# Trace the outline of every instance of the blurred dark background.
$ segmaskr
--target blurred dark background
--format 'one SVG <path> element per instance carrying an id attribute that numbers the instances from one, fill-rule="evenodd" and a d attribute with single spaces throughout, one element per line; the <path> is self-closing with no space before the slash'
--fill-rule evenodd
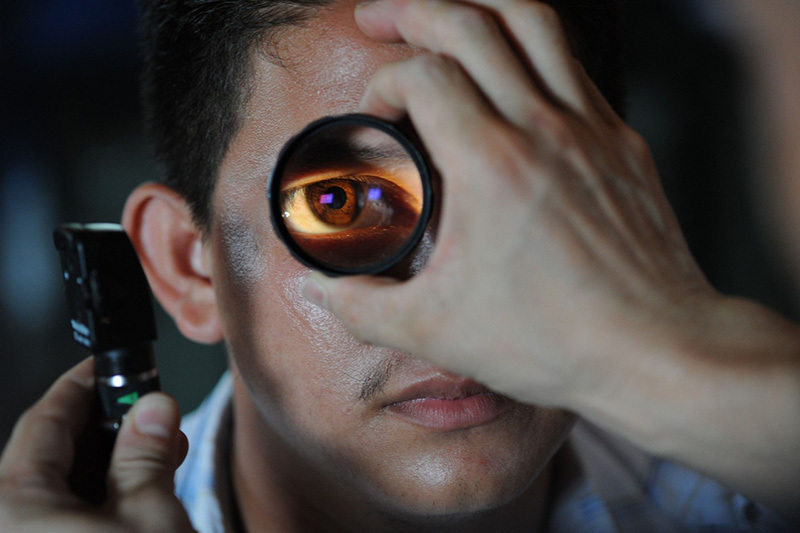
<path id="1" fill-rule="evenodd" d="M 157 178 L 142 132 L 138 94 L 137 10 L 135 0 L 6 0 L 0 7 L 0 335 L 0 444 L 5 443 L 14 421 L 58 375 L 85 356 L 71 341 L 57 255 L 53 248 L 51 232 L 60 221 L 118 221 L 127 193 L 139 182 Z M 766 210 L 759 187 L 748 84 L 740 61 L 725 37 L 725 22 L 702 0 L 631 0 L 626 28 L 630 123 L 649 140 L 669 197 L 678 214 L 694 253 L 712 283 L 723 292 L 758 299 L 795 320 L 798 313 L 779 256 L 772 246 L 762 213 Z M 160 339 L 156 347 L 163 387 L 177 397 L 184 412 L 196 407 L 226 366 L 222 348 L 195 345 L 183 339 L 160 308 L 158 316 Z"/>
<path id="2" fill-rule="evenodd" d="M 58 256 L 53 247 L 51 233 L 57 224 L 69 221 L 88 222 L 103 221 L 118 222 L 128 192 L 140 182 L 158 178 L 143 135 L 138 96 L 139 61 L 136 24 L 138 14 L 136 0 L 5 0 L 2 9 L 0 91 L 0 260 L 0 350 L 2 385 L 0 389 L 0 442 L 4 443 L 18 414 L 34 401 L 58 375 L 87 355 L 71 339 Z M 222 348 L 197 345 L 182 338 L 168 317 L 157 305 L 159 338 L 156 349 L 163 388 L 177 397 L 184 412 L 196 407 L 227 365 Z"/>

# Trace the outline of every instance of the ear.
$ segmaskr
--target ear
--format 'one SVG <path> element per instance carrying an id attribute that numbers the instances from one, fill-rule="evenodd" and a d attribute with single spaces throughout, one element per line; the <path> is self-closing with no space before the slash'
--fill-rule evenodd
<path id="1" fill-rule="evenodd" d="M 154 183 L 146 183 L 136 188 L 129 197 L 124 208 L 122 223 L 136 250 L 151 287 L 157 299 L 172 318 L 183 335 L 194 341 L 202 343 L 215 343 L 223 338 L 211 273 L 211 261 L 210 244 L 205 241 L 202 233 L 193 220 L 189 207 L 180 195 L 165 185 Z"/>

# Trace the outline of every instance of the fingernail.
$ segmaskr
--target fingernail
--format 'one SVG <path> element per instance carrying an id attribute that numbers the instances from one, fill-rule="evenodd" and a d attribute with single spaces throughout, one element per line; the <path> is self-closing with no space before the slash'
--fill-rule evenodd
<path id="1" fill-rule="evenodd" d="M 357 12 L 358 10 L 368 6 L 376 2 L 378 0 L 362 0 L 356 4 L 356 8 Z"/>
<path id="2" fill-rule="evenodd" d="M 302 288 L 302 295 L 309 301 L 315 305 L 324 309 L 328 309 L 327 304 L 325 291 L 323 287 L 314 279 L 313 274 L 306 278 Z"/>
<path id="3" fill-rule="evenodd" d="M 149 394 L 142 397 L 136 404 L 134 419 L 136 430 L 140 433 L 151 436 L 167 439 L 171 437 L 172 429 L 175 424 L 177 415 L 173 403 L 165 396 L 158 394 Z"/>

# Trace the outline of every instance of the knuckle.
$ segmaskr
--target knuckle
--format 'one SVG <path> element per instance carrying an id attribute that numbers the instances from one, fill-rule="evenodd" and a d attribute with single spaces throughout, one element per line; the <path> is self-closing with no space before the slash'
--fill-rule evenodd
<path id="1" fill-rule="evenodd" d="M 626 126 L 621 133 L 621 143 L 632 158 L 640 168 L 649 167 L 651 159 L 651 153 L 649 145 L 643 136 L 631 128 Z"/>
<path id="2" fill-rule="evenodd" d="M 3 498 L 7 495 L 17 494 L 18 493 L 29 486 L 28 480 L 16 473 L 5 473 L 0 476 L 0 498 Z"/>
<path id="3" fill-rule="evenodd" d="M 529 112 L 527 123 L 529 128 L 546 139 L 557 149 L 565 150 L 574 147 L 577 143 L 577 136 L 573 126 L 567 117 L 563 114 L 552 108 L 548 107 L 545 108 L 539 107 Z"/>
<path id="4" fill-rule="evenodd" d="M 527 21 L 527 23 L 535 26 L 548 28 L 561 26 L 561 19 L 556 9 L 551 5 L 540 2 L 534 2 L 530 0 L 510 0 L 505 7 L 506 16 L 514 17 L 515 20 Z"/>
<path id="5" fill-rule="evenodd" d="M 527 3 L 529 6 L 529 13 L 539 20 L 544 25 L 551 27 L 561 26 L 561 18 L 557 10 L 551 5 L 540 2 L 525 2 L 522 0 L 517 0 L 518 3 Z"/>
<path id="6" fill-rule="evenodd" d="M 139 487 L 157 484 L 171 478 L 174 468 L 171 451 L 168 445 L 159 439 L 153 438 L 138 439 L 134 448 L 130 446 L 112 459 L 112 465 L 109 471 L 109 476 L 123 492 L 132 492 Z"/>
<path id="7" fill-rule="evenodd" d="M 58 431 L 66 428 L 67 422 L 65 419 L 65 413 L 45 402 L 41 402 L 25 411 L 20 420 L 21 425 L 39 427 L 43 426 L 52 428 L 51 431 Z"/>
<path id="8" fill-rule="evenodd" d="M 53 489 L 53 479 L 45 477 L 38 471 L 34 471 L 26 465 L 16 465 L 19 467 L 12 471 L 0 475 L 0 501 L 26 496 L 40 496 L 46 494 Z"/>
<path id="9" fill-rule="evenodd" d="M 492 14 L 485 10 L 463 4 L 448 4 L 445 14 L 437 28 L 437 32 L 444 37 L 444 42 L 449 44 L 451 48 L 456 48 L 472 42 L 480 42 L 497 30 L 497 24 Z"/>
<path id="10" fill-rule="evenodd" d="M 639 155 L 646 153 L 649 153 L 649 148 L 647 143 L 643 136 L 634 130 L 626 126 L 621 133 L 622 140 L 625 146 L 627 146 L 629 150 Z"/>
<path id="11" fill-rule="evenodd" d="M 436 54 L 423 54 L 410 60 L 403 72 L 398 72 L 395 81 L 405 87 L 407 93 L 424 94 L 439 93 L 445 91 L 450 92 L 455 87 L 463 86 L 465 82 L 465 76 L 457 62 L 451 58 Z"/>
<path id="12" fill-rule="evenodd" d="M 425 54 L 418 57 L 412 63 L 415 69 L 415 74 L 422 80 L 432 85 L 447 85 L 449 81 L 456 75 L 459 69 L 455 61 L 440 55 L 432 54 Z"/>
<path id="13" fill-rule="evenodd" d="M 504 16 L 510 20 L 529 20 L 536 17 L 537 13 L 535 4 L 529 0 L 508 0 L 502 4 L 501 10 Z"/>
<path id="14" fill-rule="evenodd" d="M 569 149 L 575 146 L 576 142 L 575 136 L 573 130 L 563 121 L 552 121 L 549 125 L 547 132 L 552 142 L 558 149 L 563 150 Z"/>
<path id="15" fill-rule="evenodd" d="M 38 419 L 37 415 L 40 410 L 41 401 L 36 404 L 25 409 L 19 417 L 15 425 L 15 430 L 19 430 L 21 428 L 29 426 L 34 423 Z"/>
<path id="16" fill-rule="evenodd" d="M 124 496 L 124 498 L 117 502 L 117 509 L 120 515 L 127 518 L 127 525 L 131 532 L 165 533 L 179 531 L 193 531 L 187 515 L 173 495 L 166 491 L 151 487 L 142 487 Z M 149 512 L 143 513 L 143 509 Z"/>
<path id="17" fill-rule="evenodd" d="M 493 165 L 499 175 L 512 180 L 516 178 L 522 182 L 530 173 L 530 169 L 536 165 L 536 154 L 530 138 L 522 132 L 514 131 L 506 131 L 505 134 L 486 144 L 485 151 L 502 155 L 493 159 Z"/>
<path id="18" fill-rule="evenodd" d="M 129 465 L 119 466 L 109 472 L 108 478 L 113 488 L 112 490 L 116 497 L 134 500 L 136 495 L 142 491 L 155 490 L 162 492 L 166 492 L 168 483 L 170 483 L 171 476 L 163 475 L 159 475 L 149 470 L 151 467 L 143 462 L 137 462 Z"/>
<path id="19" fill-rule="evenodd" d="M 132 463 L 138 463 L 142 466 L 148 467 L 154 471 L 169 469 L 172 462 L 173 452 L 172 442 L 160 437 L 148 435 L 137 442 L 136 454 L 132 459 Z"/>
<path id="20" fill-rule="evenodd" d="M 70 424 L 70 417 L 75 415 L 65 410 L 59 402 L 51 397 L 45 396 L 24 411 L 17 422 L 17 427 L 30 427 L 34 426 L 38 427 L 43 426 L 48 427 L 50 431 L 67 431 Z"/>
<path id="21" fill-rule="evenodd" d="M 491 179 L 477 180 L 468 187 L 455 187 L 449 190 L 448 207 L 451 219 L 467 227 L 476 220 L 474 210 L 493 201 L 501 202 L 505 205 L 510 194 L 526 197 L 532 192 L 532 187 L 543 178 L 536 170 L 541 164 L 541 151 L 533 135 L 510 124 L 497 123 L 493 125 L 490 131 L 472 144 L 476 158 L 463 158 L 450 166 L 456 175 L 480 174 L 493 177 Z M 443 250 L 450 241 L 443 242 L 441 235 L 436 245 L 436 252 Z"/>

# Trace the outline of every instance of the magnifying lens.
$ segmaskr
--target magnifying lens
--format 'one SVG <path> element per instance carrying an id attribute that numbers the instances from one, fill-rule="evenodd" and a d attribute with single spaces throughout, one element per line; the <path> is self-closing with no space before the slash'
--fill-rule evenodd
<path id="1" fill-rule="evenodd" d="M 423 237 L 431 215 L 433 199 L 430 170 L 422 153 L 406 134 L 395 125 L 368 115 L 352 114 L 323 118 L 310 124 L 285 145 L 279 156 L 268 185 L 268 198 L 273 225 L 279 237 L 299 261 L 312 268 L 332 275 L 379 274 L 387 271 L 410 255 Z"/>

